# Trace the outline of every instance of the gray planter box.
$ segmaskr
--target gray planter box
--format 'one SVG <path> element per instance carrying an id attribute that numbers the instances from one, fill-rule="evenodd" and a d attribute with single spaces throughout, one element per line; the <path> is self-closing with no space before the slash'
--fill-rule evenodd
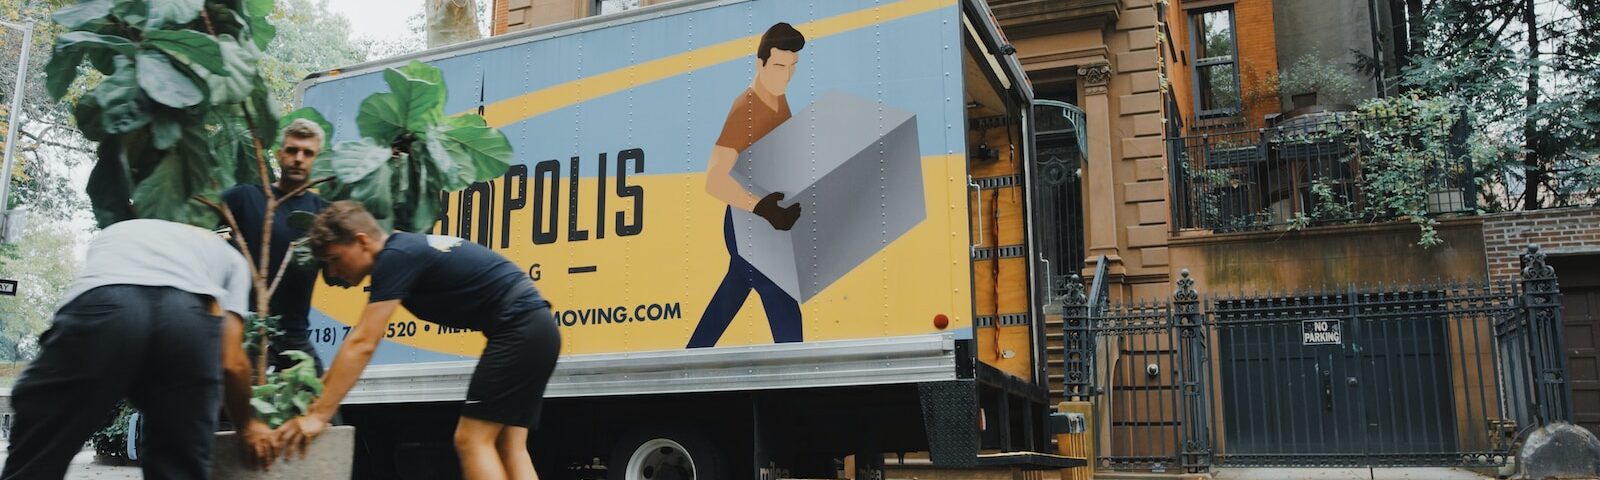
<path id="1" fill-rule="evenodd" d="M 213 455 L 212 478 L 237 480 L 298 479 L 347 479 L 351 477 L 354 450 L 355 426 L 336 426 L 330 428 L 318 437 L 304 459 L 296 455 L 288 460 L 280 458 L 273 462 L 269 471 L 259 471 L 243 463 L 243 453 L 237 436 L 233 431 L 217 433 Z"/>

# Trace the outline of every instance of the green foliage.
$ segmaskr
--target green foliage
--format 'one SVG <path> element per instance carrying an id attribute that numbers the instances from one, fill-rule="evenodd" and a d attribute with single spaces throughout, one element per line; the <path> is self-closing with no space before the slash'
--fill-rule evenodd
<path id="1" fill-rule="evenodd" d="M 119 400 L 114 410 L 107 413 L 107 422 L 105 427 L 91 435 L 90 442 L 97 455 L 124 460 L 127 456 L 127 447 L 126 442 L 132 408 L 123 400 Z"/>
<path id="2" fill-rule="evenodd" d="M 260 346 L 262 337 L 265 336 L 269 338 L 283 334 L 279 324 L 281 315 L 271 315 L 263 317 L 256 312 L 247 312 L 244 316 L 245 327 L 243 345 L 246 356 L 253 361 L 261 356 Z"/>
<path id="3" fill-rule="evenodd" d="M 271 374 L 267 383 L 253 387 L 251 404 L 258 418 L 267 423 L 269 427 L 276 428 L 289 420 L 304 414 L 309 410 L 310 404 L 323 392 L 323 385 L 316 373 L 313 358 L 304 352 L 296 351 L 287 351 L 282 354 L 296 361 L 294 366 Z"/>
<path id="4" fill-rule="evenodd" d="M 276 28 L 277 35 L 271 39 L 271 43 L 260 48 L 272 53 L 260 59 L 259 65 L 260 75 L 268 90 L 272 92 L 271 99 L 277 111 L 282 112 L 296 108 L 293 95 L 296 85 L 312 73 L 356 64 L 368 60 L 366 53 L 351 37 L 351 27 L 344 17 L 328 9 L 328 3 L 335 0 L 278 0 L 276 8 L 268 18 Z M 272 1 L 265 1 L 266 8 L 272 8 Z"/>
<path id="5" fill-rule="evenodd" d="M 313 177 L 335 177 L 335 181 L 323 190 L 324 196 L 332 200 L 353 199 L 360 201 L 387 228 L 413 232 L 430 230 L 436 220 L 439 192 L 459 190 L 473 183 L 499 178 L 510 167 L 511 147 L 503 133 L 486 125 L 481 116 L 470 114 L 447 118 L 443 110 L 446 94 L 441 71 L 434 67 L 414 61 L 403 68 L 385 70 L 384 78 L 391 90 L 370 95 L 362 102 L 356 123 L 363 139 L 338 143 L 314 167 Z"/>
<path id="6" fill-rule="evenodd" d="M 1316 93 L 1319 104 L 1341 104 L 1350 102 L 1357 89 L 1355 78 L 1349 74 L 1342 63 L 1328 61 L 1327 57 L 1314 53 L 1300 56 L 1293 64 L 1279 71 L 1277 89 L 1283 94 L 1290 97 L 1307 93 Z M 1286 97 L 1283 104 L 1287 108 L 1291 104 Z"/>
<path id="7" fill-rule="evenodd" d="M 1596 35 L 1580 34 L 1600 29 L 1600 3 L 1587 0 L 1514 1 L 1442 0 L 1427 2 L 1423 12 L 1409 19 L 1413 38 L 1412 55 L 1398 76 L 1399 87 L 1424 97 L 1447 98 L 1469 107 L 1473 131 L 1489 144 L 1472 143 L 1481 203 L 1486 210 L 1495 211 L 1591 204 L 1600 201 L 1600 177 L 1591 174 L 1600 162 L 1600 47 Z M 1379 70 L 1393 66 L 1377 64 Z"/>
<path id="8" fill-rule="evenodd" d="M 88 138 L 102 141 L 90 179 L 91 204 L 101 226 L 131 217 L 161 218 L 209 228 L 217 223 L 217 214 L 194 198 L 211 198 L 239 177 L 217 173 L 243 171 L 221 163 L 255 158 L 238 154 L 245 142 L 236 139 L 246 115 L 257 124 L 256 134 L 276 126 L 268 92 L 256 81 L 260 47 L 271 39 L 271 26 L 265 22 L 272 1 L 202 0 L 137 1 L 89 0 L 58 10 L 52 18 L 69 31 L 58 35 L 45 82 L 49 92 L 58 98 L 66 94 L 77 79 L 83 62 L 106 78 L 87 93 L 74 111 L 78 127 Z"/>
<path id="9" fill-rule="evenodd" d="M 1369 100 L 1358 108 L 1363 117 L 1363 127 L 1354 138 L 1366 146 L 1362 164 L 1362 187 L 1369 215 L 1406 218 L 1419 227 L 1421 234 L 1418 244 L 1424 247 L 1432 247 L 1441 243 L 1434 228 L 1437 223 L 1431 216 L 1428 201 L 1430 193 L 1459 187 L 1451 185 L 1449 180 L 1464 177 L 1465 163 L 1450 154 L 1455 150 L 1449 145 L 1451 129 L 1462 116 L 1454 103 L 1439 98 L 1422 98 L 1408 95 Z"/>
<path id="10" fill-rule="evenodd" d="M 37 353 L 39 333 L 48 327 L 61 297 L 67 290 L 80 267 L 74 252 L 80 233 L 65 222 L 53 222 L 36 217 L 27 223 L 25 233 L 16 245 L 4 245 L 6 252 L 0 252 L 0 270 L 5 278 L 19 281 L 19 286 L 16 297 L 0 297 L 0 344 L 0 361 L 20 362 L 29 360 Z M 54 212 L 32 212 L 33 216 Z"/>

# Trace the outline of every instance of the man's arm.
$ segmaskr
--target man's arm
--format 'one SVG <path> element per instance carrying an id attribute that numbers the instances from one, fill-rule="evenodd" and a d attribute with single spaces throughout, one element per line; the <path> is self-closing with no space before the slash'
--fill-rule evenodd
<path id="1" fill-rule="evenodd" d="M 752 211 L 760 200 L 758 196 L 747 190 L 731 177 L 731 172 L 738 158 L 738 152 L 732 148 L 720 145 L 715 145 L 709 160 L 706 178 L 706 191 L 714 197 L 733 207 L 746 211 Z"/>
<path id="2" fill-rule="evenodd" d="M 767 220 L 775 230 L 789 231 L 801 214 L 801 207 L 797 202 L 787 207 L 778 206 L 778 202 L 784 198 L 784 193 L 773 192 L 760 196 L 747 190 L 731 177 L 731 171 L 738 157 L 738 152 L 728 146 L 716 145 L 709 160 L 706 178 L 706 188 L 708 193 L 731 206 L 753 213 Z"/>
<path id="3" fill-rule="evenodd" d="M 401 301 L 397 299 L 366 304 L 361 319 L 345 339 L 323 379 L 324 391 L 312 404 L 305 415 L 291 420 L 280 428 L 278 438 L 284 445 L 284 455 L 290 455 L 297 447 L 303 456 L 312 440 L 326 428 L 343 400 L 370 361 L 376 349 L 384 336 L 387 323 Z"/>
<path id="4" fill-rule="evenodd" d="M 226 312 L 223 319 L 222 338 L 222 355 L 224 378 L 225 407 L 239 434 L 247 454 L 246 458 L 263 469 L 267 469 L 276 455 L 277 444 L 272 431 L 266 424 L 256 417 L 250 403 L 252 394 L 251 379 L 254 371 L 242 347 L 244 326 L 243 319 L 233 312 Z"/>

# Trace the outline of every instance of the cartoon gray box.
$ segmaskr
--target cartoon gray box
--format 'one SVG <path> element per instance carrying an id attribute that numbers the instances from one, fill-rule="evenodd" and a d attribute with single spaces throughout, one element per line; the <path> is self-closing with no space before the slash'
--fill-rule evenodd
<path id="1" fill-rule="evenodd" d="M 732 220 L 738 253 L 797 300 L 804 303 L 926 219 L 921 157 L 914 114 L 842 92 L 829 92 L 741 153 L 731 176 L 759 197 L 773 191 L 787 195 L 778 205 L 786 207 L 798 201 L 803 213 L 790 231 L 778 231 L 760 216 L 735 209 Z"/>

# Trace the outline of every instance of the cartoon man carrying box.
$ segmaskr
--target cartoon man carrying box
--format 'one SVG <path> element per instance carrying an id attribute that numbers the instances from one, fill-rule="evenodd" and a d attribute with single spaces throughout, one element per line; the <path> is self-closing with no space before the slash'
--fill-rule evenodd
<path id="1" fill-rule="evenodd" d="M 791 117 L 785 93 L 805 43 L 804 35 L 787 23 L 777 23 L 766 31 L 758 45 L 754 79 L 751 85 L 736 97 L 709 160 L 706 177 L 706 192 L 729 205 L 724 217 L 724 237 L 730 260 L 728 271 L 706 308 L 687 346 L 693 348 L 714 347 L 753 290 L 760 295 L 775 343 L 799 342 L 804 339 L 798 301 L 738 254 L 731 210 L 736 207 L 766 219 L 775 230 L 788 231 L 801 215 L 801 205 L 778 206 L 785 194 L 773 192 L 762 195 L 749 191 L 730 175 L 741 153 Z"/>

